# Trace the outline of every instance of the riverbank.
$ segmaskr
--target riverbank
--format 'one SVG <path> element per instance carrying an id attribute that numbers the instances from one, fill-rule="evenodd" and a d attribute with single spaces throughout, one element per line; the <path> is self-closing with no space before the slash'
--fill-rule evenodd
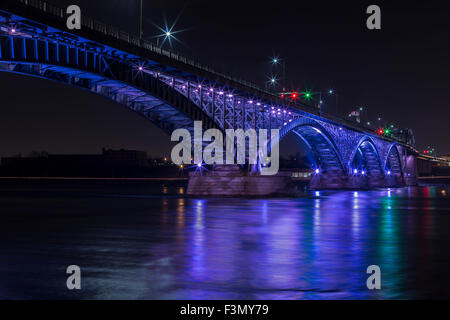
<path id="1" fill-rule="evenodd" d="M 0 192 L 3 194 L 10 192 L 31 193 L 35 194 L 37 192 L 41 194 L 54 193 L 54 194 L 69 193 L 80 195 L 99 194 L 121 194 L 125 195 L 130 194 L 139 195 L 160 194 L 175 195 L 184 194 L 187 186 L 188 179 L 183 177 L 177 178 L 82 178 L 60 177 L 0 177 Z"/>
<path id="2" fill-rule="evenodd" d="M 418 180 L 419 185 L 446 185 L 450 184 L 450 176 L 430 176 L 428 177 L 419 177 Z"/>

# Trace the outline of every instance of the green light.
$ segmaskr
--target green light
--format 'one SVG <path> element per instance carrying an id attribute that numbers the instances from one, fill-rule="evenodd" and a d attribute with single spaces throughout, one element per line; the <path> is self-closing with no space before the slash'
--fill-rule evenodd
<path id="1" fill-rule="evenodd" d="M 311 90 L 304 90 L 306 91 L 302 92 L 303 95 L 306 100 L 308 100 L 312 98 L 312 95 Z"/>

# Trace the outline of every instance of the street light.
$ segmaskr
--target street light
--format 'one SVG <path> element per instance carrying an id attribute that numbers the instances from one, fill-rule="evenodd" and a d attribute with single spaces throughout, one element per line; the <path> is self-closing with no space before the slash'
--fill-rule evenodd
<path id="1" fill-rule="evenodd" d="M 334 95 L 335 97 L 335 106 L 336 116 L 338 116 L 338 94 L 337 90 L 333 89 L 329 89 L 328 92 L 329 95 Z"/>
<path id="2" fill-rule="evenodd" d="M 277 66 L 282 62 L 282 81 L 283 91 L 285 91 L 286 85 L 286 58 L 281 59 L 277 56 L 275 56 L 271 58 L 271 63 L 272 67 L 276 67 Z"/>

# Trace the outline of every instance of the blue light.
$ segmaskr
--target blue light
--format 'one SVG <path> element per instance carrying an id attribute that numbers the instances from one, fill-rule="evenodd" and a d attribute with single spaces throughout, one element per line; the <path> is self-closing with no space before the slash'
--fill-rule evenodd
<path id="1" fill-rule="evenodd" d="M 363 175 L 365 175 L 365 171 L 364 170 L 360 173 Z"/>
<path id="2" fill-rule="evenodd" d="M 198 162 L 197 167 L 201 167 L 202 165 L 203 164 L 199 163 Z"/>
<path id="3" fill-rule="evenodd" d="M 320 170 L 319 169 L 315 169 L 315 173 L 318 174 L 320 173 Z"/>
<path id="4" fill-rule="evenodd" d="M 391 175 L 391 171 L 389 169 L 387 172 L 388 175 Z"/>
<path id="5" fill-rule="evenodd" d="M 359 172 L 357 171 L 359 170 L 355 169 L 353 170 L 354 174 L 357 174 Z"/>

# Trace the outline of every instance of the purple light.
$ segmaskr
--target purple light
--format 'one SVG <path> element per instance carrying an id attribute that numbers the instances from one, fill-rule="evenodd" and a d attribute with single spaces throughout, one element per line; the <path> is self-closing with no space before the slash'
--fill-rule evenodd
<path id="1" fill-rule="evenodd" d="M 288 111 L 284 110 L 283 109 L 283 113 L 286 113 Z"/>
<path id="2" fill-rule="evenodd" d="M 355 169 L 353 170 L 354 174 L 357 174 L 359 172 L 357 171 L 359 170 Z"/>
<path id="3" fill-rule="evenodd" d="M 363 175 L 365 175 L 365 171 L 364 170 L 360 173 Z"/>
<path id="4" fill-rule="evenodd" d="M 138 69 L 140 70 L 138 71 L 140 71 L 144 70 L 143 69 L 142 65 L 141 67 L 140 65 Z"/>
<path id="5" fill-rule="evenodd" d="M 225 93 L 221 91 L 220 90 L 219 95 L 223 95 Z"/>
<path id="6" fill-rule="evenodd" d="M 389 169 L 387 172 L 388 175 L 391 175 L 391 171 Z"/>
<path id="7" fill-rule="evenodd" d="M 198 88 L 201 88 L 203 86 L 199 85 L 198 84 Z"/>
<path id="8" fill-rule="evenodd" d="M 258 102 L 257 105 L 258 106 L 260 106 L 262 104 Z"/>
<path id="9" fill-rule="evenodd" d="M 209 91 L 212 92 L 215 90 L 212 88 L 211 87 Z"/>
<path id="10" fill-rule="evenodd" d="M 231 94 L 229 94 L 228 97 L 231 98 L 234 96 Z"/>
<path id="11" fill-rule="evenodd" d="M 285 125 L 287 125 L 286 121 L 284 124 Z"/>
<path id="12" fill-rule="evenodd" d="M 315 169 L 315 173 L 318 174 L 319 174 L 320 170 L 319 169 Z"/>
<path id="13" fill-rule="evenodd" d="M 203 164 L 199 163 L 198 162 L 197 167 L 201 167 L 202 165 Z"/>
<path id="14" fill-rule="evenodd" d="M 248 104 L 253 104 L 253 101 L 251 100 L 247 101 L 250 103 Z"/>
<path id="15" fill-rule="evenodd" d="M 13 27 L 11 30 L 12 33 L 15 33 L 16 31 L 15 27 L 14 29 Z"/>

